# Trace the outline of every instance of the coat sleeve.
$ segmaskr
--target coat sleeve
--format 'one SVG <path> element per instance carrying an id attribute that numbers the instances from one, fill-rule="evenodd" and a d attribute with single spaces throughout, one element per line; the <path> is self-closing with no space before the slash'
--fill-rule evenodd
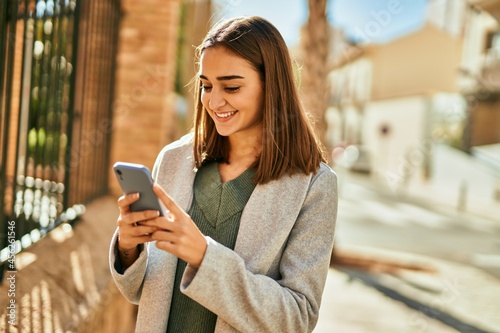
<path id="1" fill-rule="evenodd" d="M 140 254 L 136 261 L 129 267 L 125 271 L 121 266 L 117 246 L 118 235 L 116 231 L 112 239 L 109 254 L 109 260 L 111 273 L 116 285 L 125 298 L 131 302 L 131 303 L 138 304 L 140 299 L 143 281 L 146 271 L 148 258 L 147 253 L 149 244 L 147 244 L 140 246 Z"/>
<path id="2" fill-rule="evenodd" d="M 208 245 L 204 260 L 197 271 L 188 266 L 181 282 L 181 291 L 219 316 L 225 322 L 240 332 L 312 332 L 317 322 L 321 299 L 328 271 L 333 245 L 335 224 L 337 211 L 337 198 L 336 175 L 329 169 L 315 176 L 303 204 L 298 217 L 290 233 L 279 264 L 280 278 L 276 280 L 264 275 L 254 274 L 246 269 L 244 260 L 236 253 L 208 238 Z"/>

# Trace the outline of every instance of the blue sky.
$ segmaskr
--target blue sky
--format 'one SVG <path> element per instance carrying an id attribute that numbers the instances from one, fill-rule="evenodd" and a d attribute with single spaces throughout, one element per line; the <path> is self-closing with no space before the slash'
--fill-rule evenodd
<path id="1" fill-rule="evenodd" d="M 331 24 L 342 28 L 350 38 L 363 42 L 383 43 L 413 31 L 422 26 L 425 13 L 426 0 L 330 0 L 328 4 L 328 16 Z M 292 46 L 298 43 L 300 26 L 305 22 L 308 12 L 308 0 L 214 0 L 223 11 L 217 18 L 226 17 L 256 15 L 264 17 L 273 23 L 280 31 L 288 44 Z"/>

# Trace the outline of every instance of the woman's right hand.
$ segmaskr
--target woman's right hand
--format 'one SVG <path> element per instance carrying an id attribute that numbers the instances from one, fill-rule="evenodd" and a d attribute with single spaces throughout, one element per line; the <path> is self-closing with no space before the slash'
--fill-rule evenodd
<path id="1" fill-rule="evenodd" d="M 159 212 L 153 210 L 137 212 L 132 212 L 129 206 L 140 198 L 138 193 L 133 194 L 123 195 L 118 199 L 118 203 L 120 214 L 117 220 L 118 232 L 118 248 L 122 264 L 124 268 L 127 268 L 135 262 L 139 255 L 138 245 L 142 244 L 146 242 L 152 241 L 152 233 L 158 230 L 157 227 L 141 225 L 141 222 L 153 219 L 159 216 Z"/>

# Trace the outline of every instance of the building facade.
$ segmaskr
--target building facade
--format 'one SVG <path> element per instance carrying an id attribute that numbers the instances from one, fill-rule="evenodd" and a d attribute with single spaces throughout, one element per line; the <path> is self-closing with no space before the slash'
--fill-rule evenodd
<path id="1" fill-rule="evenodd" d="M 329 124 L 328 137 L 332 145 L 354 145 L 370 156 L 370 170 L 375 177 L 386 180 L 393 186 L 399 186 L 412 181 L 421 181 L 431 178 L 432 150 L 436 144 L 446 144 L 468 152 L 473 145 L 496 142 L 500 127 L 497 121 L 497 113 L 491 110 L 497 107 L 491 102 L 480 106 L 473 104 L 475 112 L 471 112 L 471 94 L 477 91 L 478 77 L 485 77 L 485 61 L 491 62 L 487 45 L 492 45 L 494 39 L 497 23 L 487 11 L 465 1 L 429 1 L 427 5 L 427 16 L 421 28 L 407 35 L 383 44 L 366 43 L 354 45 L 345 42 L 340 33 L 334 33 L 330 77 L 332 98 L 327 116 Z M 489 77 L 496 77 L 490 70 Z"/>

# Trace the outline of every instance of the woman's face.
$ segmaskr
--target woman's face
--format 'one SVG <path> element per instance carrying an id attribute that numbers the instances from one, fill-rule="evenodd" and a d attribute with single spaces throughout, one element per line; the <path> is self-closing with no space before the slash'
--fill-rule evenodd
<path id="1" fill-rule="evenodd" d="M 221 47 L 209 47 L 203 51 L 200 61 L 201 101 L 207 111 L 214 122 L 218 133 L 223 136 L 238 136 L 261 135 L 262 129 L 263 90 L 259 74 L 247 60 L 232 53 Z"/>

